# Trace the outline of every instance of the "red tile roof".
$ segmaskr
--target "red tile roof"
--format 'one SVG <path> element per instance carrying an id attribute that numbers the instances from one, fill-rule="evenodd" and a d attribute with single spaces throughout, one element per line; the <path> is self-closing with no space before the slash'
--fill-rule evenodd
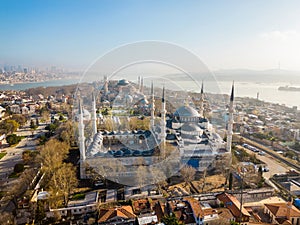
<path id="1" fill-rule="evenodd" d="M 131 206 L 122 206 L 120 207 L 113 208 L 107 209 L 100 209 L 99 218 L 98 222 L 106 222 L 106 221 L 115 217 L 120 217 L 126 220 L 127 219 L 132 219 L 136 217 L 136 215 L 134 214 Z"/>
<path id="2" fill-rule="evenodd" d="M 218 200 L 224 203 L 225 207 L 227 207 L 231 212 L 234 216 L 236 218 L 240 217 L 240 209 L 241 205 L 240 203 L 235 196 L 231 195 L 227 193 L 224 193 L 217 195 Z M 242 212 L 243 216 L 250 217 L 250 215 L 246 209 L 242 206 Z"/>
<path id="3" fill-rule="evenodd" d="M 199 201 L 195 200 L 197 199 L 191 198 L 184 198 L 184 200 L 188 202 L 192 209 L 195 216 L 198 217 L 202 217 L 204 216 L 204 212 L 201 207 Z"/>
<path id="4" fill-rule="evenodd" d="M 279 217 L 283 217 L 287 216 L 288 212 L 288 203 L 274 203 L 272 204 L 265 204 L 265 205 L 274 216 Z M 295 206 L 291 205 L 290 214 L 291 217 L 300 217 L 300 210 L 298 210 Z"/>

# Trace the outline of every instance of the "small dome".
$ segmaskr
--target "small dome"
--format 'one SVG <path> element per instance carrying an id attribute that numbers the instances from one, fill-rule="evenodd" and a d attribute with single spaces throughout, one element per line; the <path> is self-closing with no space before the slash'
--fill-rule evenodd
<path id="1" fill-rule="evenodd" d="M 199 113 L 192 107 L 188 106 L 180 106 L 182 107 L 178 108 L 174 114 L 177 117 L 200 117 Z"/>
<path id="2" fill-rule="evenodd" d="M 118 85 L 125 86 L 129 84 L 129 83 L 126 79 L 122 79 L 118 81 Z"/>

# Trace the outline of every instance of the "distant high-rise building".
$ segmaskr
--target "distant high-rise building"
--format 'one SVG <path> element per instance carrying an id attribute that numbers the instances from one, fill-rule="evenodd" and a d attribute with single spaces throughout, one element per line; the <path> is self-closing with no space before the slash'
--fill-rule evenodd
<path id="1" fill-rule="evenodd" d="M 20 65 L 18 65 L 17 72 L 23 72 L 22 66 Z"/>
<path id="2" fill-rule="evenodd" d="M 28 70 L 29 69 L 25 68 L 23 69 L 25 74 L 29 73 L 28 72 Z"/>

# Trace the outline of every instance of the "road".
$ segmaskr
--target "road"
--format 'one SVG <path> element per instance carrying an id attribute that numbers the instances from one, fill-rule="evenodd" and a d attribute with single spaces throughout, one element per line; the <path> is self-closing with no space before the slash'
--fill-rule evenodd
<path id="1" fill-rule="evenodd" d="M 260 155 L 257 153 L 255 153 L 252 151 L 239 145 L 238 144 L 238 148 L 240 148 L 244 150 L 249 154 L 255 154 L 256 156 L 256 158 L 265 163 L 269 170 L 268 172 L 263 172 L 263 176 L 268 184 L 275 188 L 276 190 L 278 189 L 270 180 L 271 177 L 275 174 L 280 174 L 284 173 L 292 168 L 288 166 L 282 162 L 279 161 L 270 155 L 266 153 L 265 155 Z"/>
<path id="2" fill-rule="evenodd" d="M 36 147 L 36 136 L 44 132 L 45 125 L 43 125 L 39 126 L 37 130 L 34 131 L 34 137 L 31 137 L 32 133 L 29 127 L 29 125 L 30 121 L 21 129 L 20 129 L 16 132 L 15 133 L 20 136 L 24 136 L 26 137 L 22 140 L 20 142 L 17 146 L 12 147 L 2 148 L 1 151 L 7 153 L 0 161 L 0 190 L 4 190 L 4 191 L 13 183 L 17 181 L 17 179 L 11 179 L 7 177 L 13 172 L 13 171 L 15 164 L 23 162 L 22 161 L 22 152 L 26 150 L 34 150 Z"/>
<path id="3" fill-rule="evenodd" d="M 275 174 L 285 173 L 287 171 L 292 168 L 281 162 L 280 162 L 276 159 L 270 155 L 266 153 L 265 155 L 261 155 L 241 146 L 238 147 L 241 148 L 251 155 L 251 154 L 255 154 L 257 159 L 258 159 L 265 163 L 269 169 L 269 171 L 263 173 L 264 178 L 268 179 L 274 175 Z"/>

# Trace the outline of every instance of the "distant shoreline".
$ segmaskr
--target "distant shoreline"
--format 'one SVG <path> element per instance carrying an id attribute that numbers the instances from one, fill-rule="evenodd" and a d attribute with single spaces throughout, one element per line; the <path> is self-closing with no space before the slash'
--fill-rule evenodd
<path id="1" fill-rule="evenodd" d="M 45 87 L 56 86 L 60 86 L 76 84 L 79 82 L 79 79 L 67 78 L 66 79 L 62 78 L 63 79 L 58 79 L 45 81 L 35 82 L 26 82 L 8 83 L 0 83 L 0 89 L 3 90 L 17 90 L 15 91 L 25 90 L 30 88 Z"/>

